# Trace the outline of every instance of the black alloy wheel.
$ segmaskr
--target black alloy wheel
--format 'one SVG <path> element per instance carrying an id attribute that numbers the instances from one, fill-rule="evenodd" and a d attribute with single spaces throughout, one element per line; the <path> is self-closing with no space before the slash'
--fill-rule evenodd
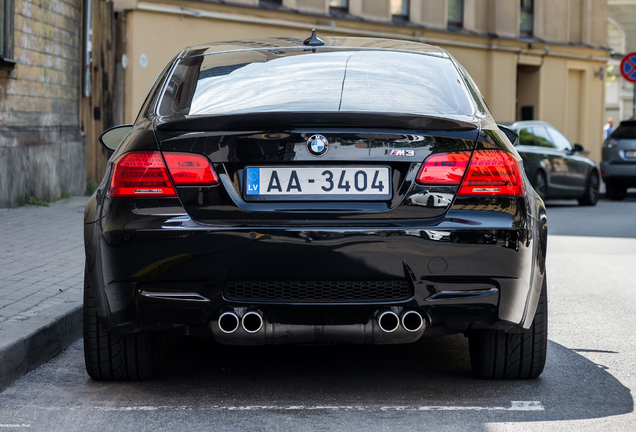
<path id="1" fill-rule="evenodd" d="M 608 181 L 606 184 L 606 194 L 609 199 L 615 201 L 620 201 L 624 200 L 627 194 L 627 187 L 620 182 Z"/>
<path id="2" fill-rule="evenodd" d="M 121 335 L 108 333 L 100 323 L 98 318 L 92 293 L 88 280 L 87 272 L 85 272 L 83 314 L 83 329 L 85 364 L 87 372 L 92 379 L 100 381 L 133 381 L 146 380 L 154 378 L 156 360 L 158 352 L 158 339 L 156 335 L 150 332 L 139 332 L 131 334 Z"/>
<path id="3" fill-rule="evenodd" d="M 538 170 L 534 177 L 534 179 L 532 183 L 533 187 L 542 200 L 546 201 L 545 200 L 547 196 L 547 191 L 548 187 L 547 182 L 547 178 L 545 172 L 541 170 Z"/>
<path id="4" fill-rule="evenodd" d="M 596 171 L 592 171 L 588 179 L 587 185 L 584 196 L 578 199 L 580 205 L 589 206 L 594 206 L 598 203 L 599 197 L 600 181 L 598 173 Z"/>
<path id="5" fill-rule="evenodd" d="M 507 379 L 532 379 L 538 377 L 543 371 L 546 359 L 548 318 L 547 312 L 547 286 L 545 278 L 533 322 L 530 328 L 520 333 L 510 333 L 494 330 L 477 330 L 469 334 L 469 347 L 472 371 L 477 378 L 498 380 Z"/>

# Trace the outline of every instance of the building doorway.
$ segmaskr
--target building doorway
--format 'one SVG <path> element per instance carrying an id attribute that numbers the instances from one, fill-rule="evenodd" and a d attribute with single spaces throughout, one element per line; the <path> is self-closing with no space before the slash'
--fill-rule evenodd
<path id="1" fill-rule="evenodd" d="M 516 106 L 516 121 L 535 120 L 539 118 L 538 108 L 539 106 L 540 82 L 540 66 L 517 65 L 517 83 Z"/>

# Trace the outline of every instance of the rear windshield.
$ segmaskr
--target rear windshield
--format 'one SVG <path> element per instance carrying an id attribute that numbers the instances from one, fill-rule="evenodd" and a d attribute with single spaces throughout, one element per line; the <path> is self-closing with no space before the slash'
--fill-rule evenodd
<path id="1" fill-rule="evenodd" d="M 255 51 L 195 56 L 184 59 L 176 66 L 160 101 L 158 115 L 207 115 L 282 111 L 287 112 L 373 112 L 436 115 L 472 115 L 473 108 L 455 67 L 449 59 L 435 56 L 400 52 L 380 51 L 331 51 L 313 53 L 299 50 L 295 53 L 278 51 Z"/>
<path id="2" fill-rule="evenodd" d="M 628 122 L 630 123 L 623 122 L 619 126 L 610 136 L 611 138 L 622 139 L 636 139 L 636 122 Z"/>

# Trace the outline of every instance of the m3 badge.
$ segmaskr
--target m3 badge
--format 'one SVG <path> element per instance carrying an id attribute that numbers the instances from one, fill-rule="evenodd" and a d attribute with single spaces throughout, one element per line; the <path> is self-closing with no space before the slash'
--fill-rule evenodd
<path id="1" fill-rule="evenodd" d="M 394 149 L 392 150 L 387 150 L 386 153 L 392 156 L 399 156 L 414 157 L 415 155 L 415 151 L 411 149 Z"/>

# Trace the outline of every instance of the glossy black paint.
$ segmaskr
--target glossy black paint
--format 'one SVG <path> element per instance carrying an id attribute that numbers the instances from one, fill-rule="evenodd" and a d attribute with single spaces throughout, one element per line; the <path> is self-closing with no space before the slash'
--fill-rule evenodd
<path id="1" fill-rule="evenodd" d="M 526 195 L 517 198 L 455 197 L 457 187 L 435 187 L 416 185 L 414 179 L 425 157 L 439 151 L 469 151 L 473 149 L 502 149 L 520 158 L 516 150 L 488 115 L 454 118 L 390 114 L 328 113 L 278 113 L 201 117 L 157 117 L 152 111 L 160 87 L 164 85 L 172 67 L 168 65 L 157 81 L 133 129 L 112 156 L 105 177 L 85 209 L 85 235 L 87 272 L 101 322 L 111 332 L 164 331 L 177 329 L 205 331 L 226 307 L 258 307 L 269 322 L 292 324 L 358 324 L 368 322 L 379 307 L 378 303 L 316 304 L 230 302 L 223 297 L 223 284 L 228 280 L 406 280 L 414 287 L 412 299 L 379 305 L 407 307 L 422 312 L 428 323 L 424 336 L 486 328 L 518 331 L 531 325 L 545 273 L 547 222 L 544 205 L 524 176 Z M 243 169 L 252 163 L 264 166 L 283 163 L 291 165 L 321 164 L 386 164 L 392 168 L 392 200 L 381 202 L 294 202 L 262 203 L 243 200 Z M 107 193 L 114 161 L 133 149 L 190 152 L 207 155 L 222 181 L 217 187 L 178 187 L 179 198 L 111 199 Z M 318 161 L 305 150 L 307 137 L 319 132 L 334 146 Z M 415 156 L 391 156 L 390 149 L 411 148 Z M 429 197 L 449 196 L 448 201 Z M 180 298 L 173 293 L 193 296 Z"/>
<path id="2" fill-rule="evenodd" d="M 537 222 L 523 213 L 524 199 L 491 200 L 483 199 L 458 199 L 450 212 L 441 218 L 434 218 L 427 223 L 408 221 L 381 228 L 343 226 L 339 222 L 294 228 L 292 223 L 277 227 L 247 226 L 230 227 L 208 226 L 197 223 L 184 213 L 177 199 L 152 204 L 145 199 L 140 206 L 132 200 L 104 200 L 109 214 L 92 225 L 88 251 L 94 252 L 87 261 L 94 286 L 103 287 L 103 315 L 108 328 L 121 331 L 136 329 L 169 329 L 172 325 L 205 326 L 223 307 L 234 304 L 223 300 L 221 293 L 224 279 L 321 280 L 327 267 L 331 280 L 386 280 L 407 278 L 413 281 L 416 295 L 406 305 L 418 308 L 428 315 L 431 325 L 444 325 L 456 330 L 485 326 L 511 329 L 526 322 L 531 304 L 530 287 L 536 284 L 536 274 L 544 274 L 546 232 L 544 208 L 537 208 L 543 219 Z M 357 305 L 310 308 L 322 311 L 324 323 L 347 323 L 365 314 L 365 323 L 378 305 Z M 207 303 L 157 300 L 138 296 L 140 291 L 195 292 L 213 301 Z M 288 305 L 265 305 L 260 307 L 269 318 L 292 322 L 308 306 Z M 442 272 L 433 266 L 440 260 L 445 261 L 447 269 Z M 446 291 L 471 293 L 464 295 L 435 296 Z M 474 291 L 487 291 L 481 296 L 474 296 Z M 317 265 L 313 264 L 316 256 L 322 257 Z M 100 244 L 91 247 L 90 239 Z M 540 235 L 533 239 L 532 231 Z"/>
<path id="3" fill-rule="evenodd" d="M 313 28 L 311 37 L 304 40 L 303 44 L 309 46 L 321 46 L 325 45 L 325 42 L 321 39 L 316 36 L 316 30 L 314 29 Z"/>
<path id="4" fill-rule="evenodd" d="M 462 124 L 461 129 L 453 131 L 436 130 L 428 131 L 367 129 L 361 130 L 336 128 L 291 129 L 290 122 L 286 122 L 287 129 L 271 128 L 247 132 L 207 131 L 210 127 L 207 118 L 200 123 L 197 133 L 166 133 L 158 127 L 157 136 L 162 151 L 184 151 L 204 154 L 212 161 L 224 187 L 192 188 L 179 188 L 178 192 L 188 213 L 197 221 L 215 220 L 215 224 L 236 223 L 238 219 L 252 219 L 252 212 L 257 211 L 261 221 L 274 220 L 312 219 L 345 220 L 350 221 L 439 217 L 449 206 L 427 207 L 417 204 L 416 195 L 428 193 L 431 188 L 415 185 L 414 180 L 422 161 L 432 153 L 443 151 L 464 151 L 473 149 L 477 131 Z M 342 164 L 369 165 L 385 164 L 392 168 L 392 200 L 383 202 L 332 202 L 327 206 L 322 202 L 248 202 L 243 199 L 244 168 L 251 165 L 267 166 L 282 163 L 291 166 L 326 166 Z M 316 133 L 326 136 L 331 143 L 330 151 L 318 160 L 306 150 L 307 138 Z M 391 149 L 414 148 L 414 156 L 389 156 Z M 434 192 L 455 195 L 456 187 L 436 187 Z M 421 123 L 430 123 L 432 119 L 422 119 Z M 413 203 L 408 206 L 399 205 L 406 202 Z"/>

